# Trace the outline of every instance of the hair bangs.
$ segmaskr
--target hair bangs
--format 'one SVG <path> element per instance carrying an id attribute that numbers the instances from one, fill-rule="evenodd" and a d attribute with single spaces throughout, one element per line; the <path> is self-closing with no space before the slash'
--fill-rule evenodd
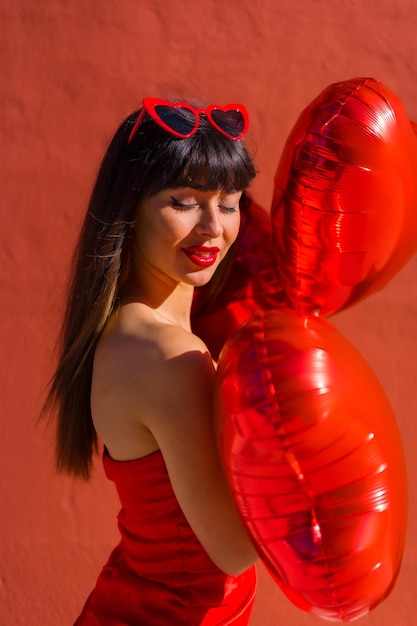
<path id="1" fill-rule="evenodd" d="M 160 161 L 154 164 L 158 171 L 158 177 L 153 177 L 154 183 L 151 193 L 155 193 L 165 188 L 176 188 L 196 184 L 200 185 L 206 189 L 230 192 L 243 190 L 248 188 L 256 174 L 252 160 L 243 144 L 239 141 L 233 141 L 210 129 L 208 131 L 203 127 L 194 135 L 186 139 L 171 139 L 165 146 L 165 153 Z M 163 161 L 164 167 L 159 166 Z"/>
<path id="2" fill-rule="evenodd" d="M 239 191 L 248 188 L 255 175 L 252 164 L 246 154 L 243 145 L 222 137 L 215 137 L 213 141 L 201 140 L 201 134 L 199 140 L 190 151 L 189 157 L 186 162 L 181 176 L 186 180 L 201 183 L 208 189 L 220 189 L 226 191 Z"/>

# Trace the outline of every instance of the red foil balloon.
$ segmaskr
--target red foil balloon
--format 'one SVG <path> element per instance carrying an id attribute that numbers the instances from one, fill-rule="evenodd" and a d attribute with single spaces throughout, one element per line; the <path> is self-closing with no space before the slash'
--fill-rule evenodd
<path id="1" fill-rule="evenodd" d="M 340 310 L 385 286 L 417 250 L 417 137 L 399 98 L 379 82 L 371 78 L 358 78 L 330 85 L 303 111 L 289 136 L 276 173 L 274 197 L 272 207 L 273 231 L 277 246 L 278 266 L 287 297 L 292 307 L 301 311 L 312 312 L 325 316 Z"/>
<path id="2" fill-rule="evenodd" d="M 402 446 L 394 416 L 384 392 L 371 369 L 351 344 L 324 319 L 283 310 L 258 313 L 242 327 L 226 345 L 220 358 L 215 402 L 219 439 L 227 476 L 243 519 L 263 561 L 284 592 L 295 605 L 324 619 L 348 621 L 365 615 L 389 593 L 398 575 L 404 544 L 407 512 L 406 475 Z"/>
<path id="3" fill-rule="evenodd" d="M 243 214 L 241 228 L 235 246 L 233 263 L 224 282 L 213 289 L 213 281 L 201 288 L 195 290 L 195 294 L 191 318 L 193 331 L 205 341 L 213 358 L 217 360 L 224 343 L 241 324 L 248 319 L 260 308 L 277 308 L 285 299 L 274 259 L 270 216 L 259 206 L 253 203 L 247 216 Z"/>

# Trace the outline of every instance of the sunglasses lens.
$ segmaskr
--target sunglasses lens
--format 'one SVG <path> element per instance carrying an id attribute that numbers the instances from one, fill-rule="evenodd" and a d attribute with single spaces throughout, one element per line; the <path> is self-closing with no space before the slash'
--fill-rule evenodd
<path id="1" fill-rule="evenodd" d="M 163 105 L 157 105 L 155 108 L 155 112 L 163 123 L 176 133 L 185 136 L 189 134 L 196 126 L 196 117 L 194 113 L 188 109 L 179 107 L 175 108 Z"/>
<path id="2" fill-rule="evenodd" d="M 216 109 L 211 112 L 211 116 L 216 125 L 231 137 L 235 138 L 241 135 L 245 129 L 245 119 L 243 115 L 240 111 L 236 110 L 223 111 L 218 109 Z"/>

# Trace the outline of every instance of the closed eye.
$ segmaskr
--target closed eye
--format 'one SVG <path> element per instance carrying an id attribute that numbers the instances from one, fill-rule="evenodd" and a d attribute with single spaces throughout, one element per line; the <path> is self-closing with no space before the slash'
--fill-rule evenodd
<path id="1" fill-rule="evenodd" d="M 199 207 L 200 205 L 197 203 L 183 203 L 173 196 L 170 196 L 173 208 L 179 211 L 184 211 Z M 235 213 L 238 209 L 238 205 L 227 205 L 219 204 L 218 207 L 221 212 L 227 214 Z"/>
<path id="2" fill-rule="evenodd" d="M 174 197 L 170 196 L 172 203 L 173 208 L 177 209 L 178 210 L 186 210 L 198 207 L 198 204 L 194 203 L 190 204 L 186 204 L 182 203 Z"/>
<path id="3" fill-rule="evenodd" d="M 222 212 L 227 213 L 234 213 L 237 211 L 237 207 L 233 205 L 234 206 L 231 206 L 219 205 L 219 208 Z"/>

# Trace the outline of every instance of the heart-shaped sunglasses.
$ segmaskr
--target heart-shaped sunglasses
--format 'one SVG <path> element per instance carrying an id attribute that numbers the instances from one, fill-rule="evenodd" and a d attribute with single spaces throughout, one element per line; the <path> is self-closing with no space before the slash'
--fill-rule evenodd
<path id="1" fill-rule="evenodd" d="M 236 141 L 245 135 L 249 126 L 249 118 L 246 108 L 240 104 L 229 104 L 224 107 L 216 105 L 211 105 L 206 108 L 196 108 L 187 103 L 182 102 L 174 103 L 165 100 L 154 98 L 143 98 L 143 107 L 130 134 L 128 144 L 132 141 L 146 113 L 161 127 L 173 135 L 180 138 L 187 138 L 195 133 L 200 123 L 200 114 L 204 113 L 211 124 L 218 131 L 230 139 Z M 184 115 L 185 111 L 193 115 Z"/>

